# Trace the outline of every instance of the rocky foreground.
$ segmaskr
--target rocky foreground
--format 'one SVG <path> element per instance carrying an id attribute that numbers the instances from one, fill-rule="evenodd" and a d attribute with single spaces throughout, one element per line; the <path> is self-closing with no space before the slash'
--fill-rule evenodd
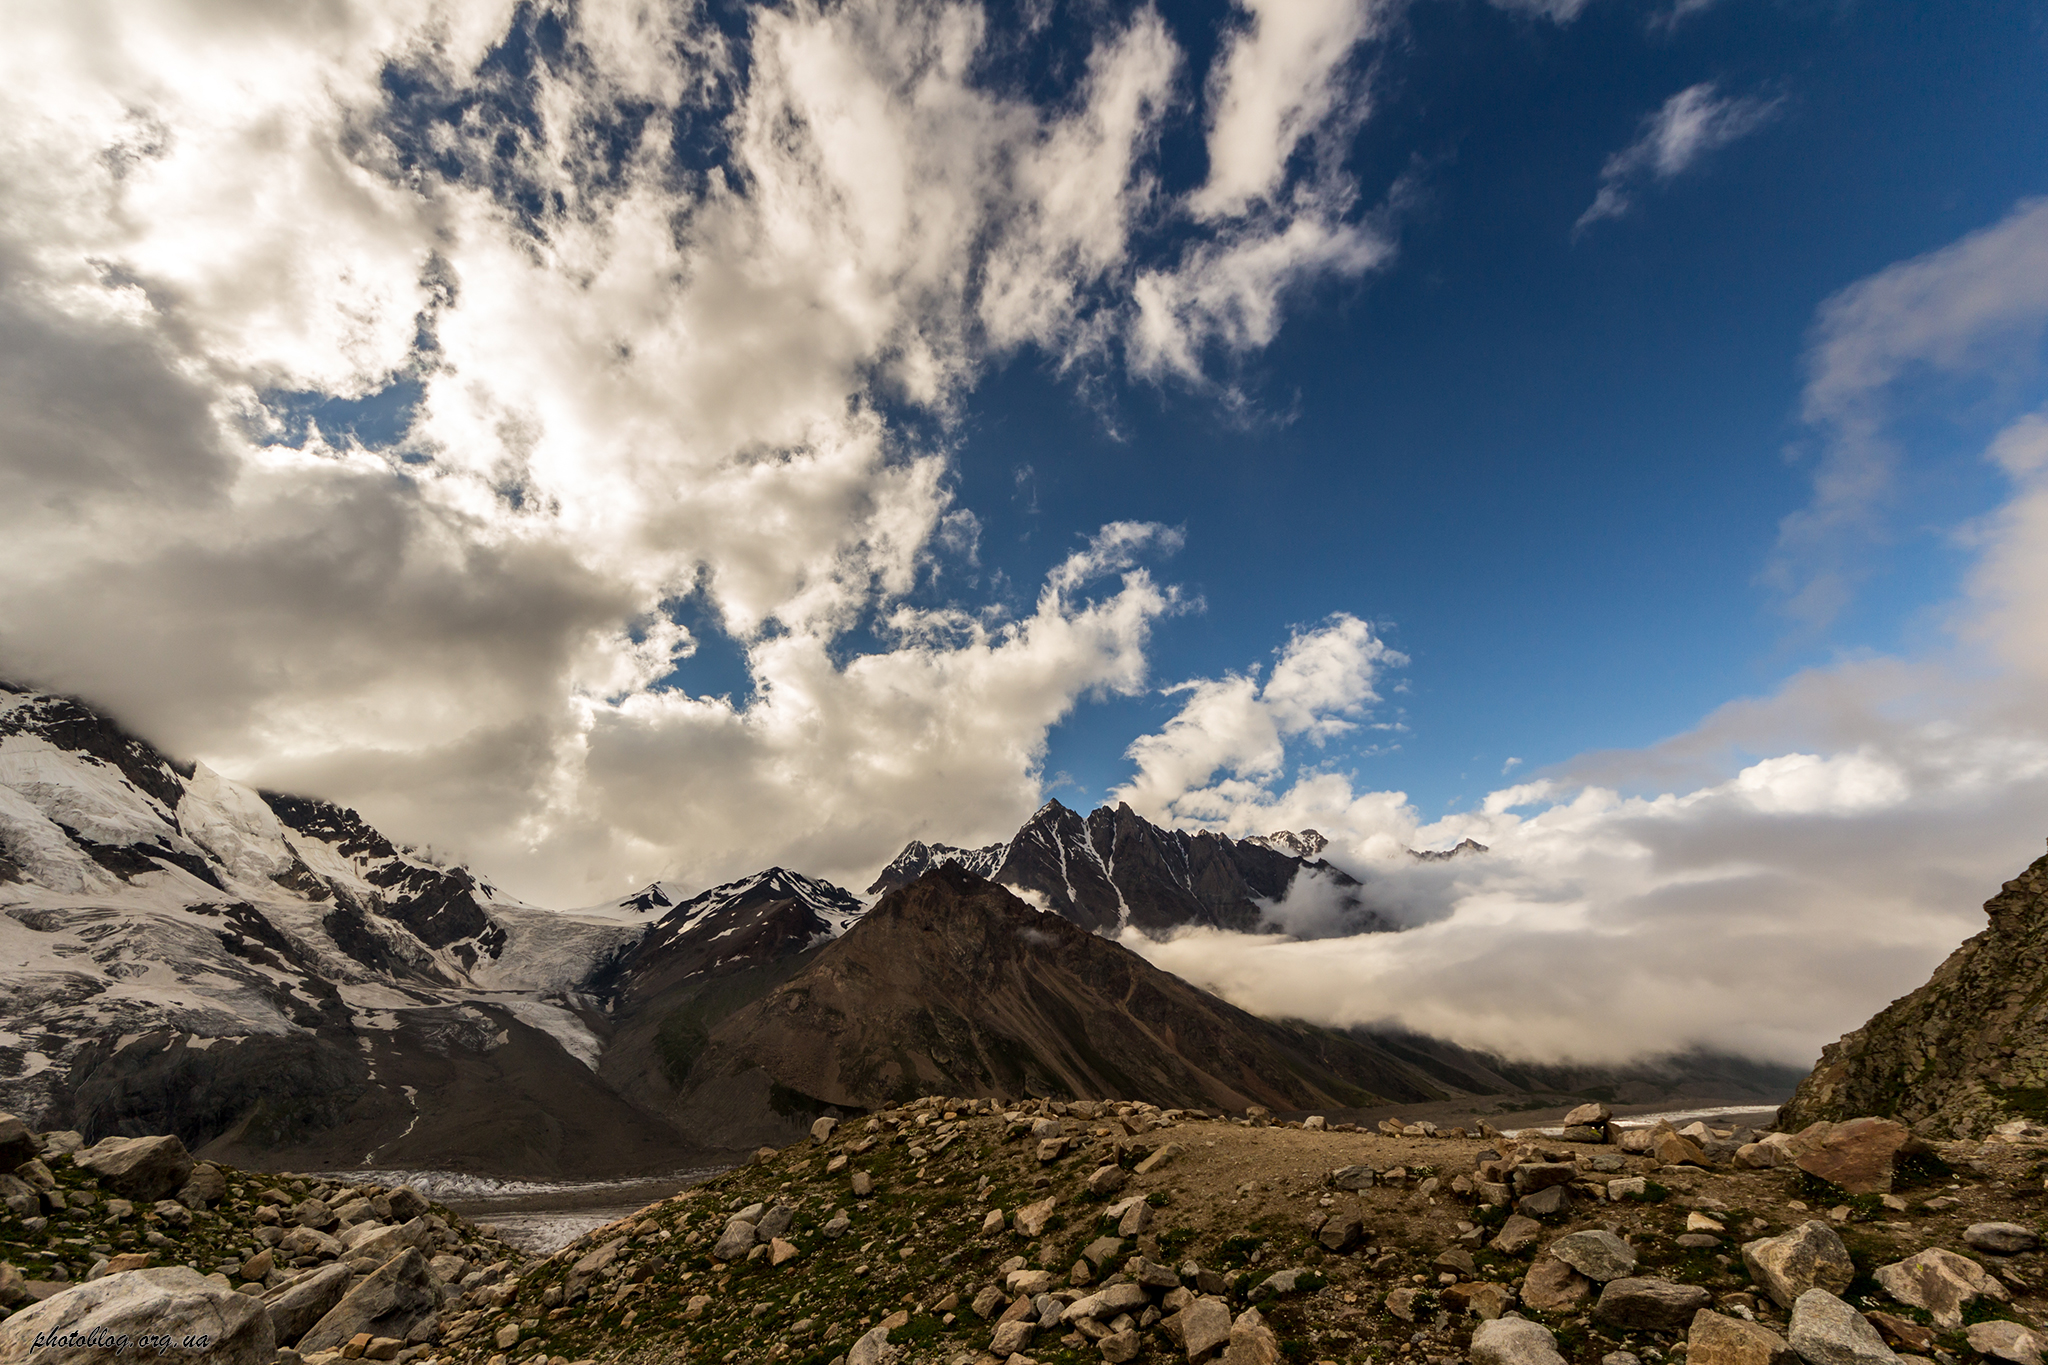
<path id="1" fill-rule="evenodd" d="M 772 1152 L 540 1259 L 526 1259 L 412 1195 L 189 1165 L 174 1199 L 116 1192 L 173 1139 L 118 1140 L 67 1153 L 67 1134 L 29 1136 L 40 1152 L 8 1184 L 4 1283 L 15 1312 L 0 1325 L 0 1360 L 116 1360 L 28 1350 L 34 1335 L 57 1329 L 219 1333 L 204 1359 L 290 1362 L 366 1358 L 486 1365 L 719 1361 L 934 1365 L 1149 1361 L 1265 1365 L 1285 1360 L 1641 1365 L 1888 1365 L 1896 1360 L 2041 1362 L 2036 1328 L 2048 1306 L 2038 1229 L 2048 1131 L 2013 1123 L 1986 1142 L 1923 1144 L 1891 1120 L 1861 1119 L 1784 1134 L 1709 1129 L 1613 1131 L 1601 1106 L 1579 1110 L 1561 1139 L 1383 1124 L 1380 1132 L 1124 1104 L 928 1099 L 843 1124 L 821 1120 L 811 1142 Z M 123 1255 L 155 1255 L 161 1268 L 124 1269 Z"/>

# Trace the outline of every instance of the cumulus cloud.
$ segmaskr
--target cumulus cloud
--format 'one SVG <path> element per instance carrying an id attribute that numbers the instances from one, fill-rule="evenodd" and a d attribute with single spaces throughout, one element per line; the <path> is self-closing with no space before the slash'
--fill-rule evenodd
<path id="1" fill-rule="evenodd" d="M 1301 941 L 1203 932 L 1131 947 L 1251 1009 L 1344 1025 L 1388 1023 L 1520 1057 L 1609 1061 L 1700 1044 L 1806 1066 L 1821 1047 L 1918 983 L 1960 940 L 1984 927 L 1978 906 L 2041 851 L 2048 786 L 2048 409 L 2014 412 L 1984 452 L 2011 489 L 2001 508 L 1960 532 L 1977 561 L 1950 613 L 1952 640 L 1916 658 L 1870 658 L 1802 671 L 1770 695 L 1728 703 L 1687 732 L 1645 749 L 1590 754 L 1491 793 L 1475 808 L 1427 821 L 1400 792 L 1358 790 L 1351 776 L 1286 753 L 1282 724 L 1255 725 L 1264 701 L 1248 678 L 1190 685 L 1190 704 L 1166 727 L 1132 747 L 1148 809 L 1236 833 L 1314 826 L 1331 840 L 1325 859 L 1361 878 L 1375 907 L 1413 926 L 1403 933 Z M 2048 313 L 2036 268 L 2041 207 L 2023 204 L 2001 225 L 1855 286 L 1823 308 L 1811 359 L 1810 409 L 1854 414 L 1871 441 L 1889 441 L 1890 390 L 1926 365 L 1961 374 L 2025 367 Z M 1368 703 L 1371 668 L 1352 657 L 1349 686 L 1310 688 L 1310 715 Z M 1297 933 L 1331 934 L 1327 889 L 1309 882 L 1282 918 Z M 1489 846 L 1488 854 L 1420 864 L 1405 849 L 1446 847 L 1468 838 Z M 1233 764 L 1248 776 L 1211 780 Z"/>
<path id="2" fill-rule="evenodd" d="M 1745 137 L 1767 124 L 1779 112 L 1783 99 L 1752 96 L 1719 96 L 1714 82 L 1703 82 L 1673 95 L 1656 113 L 1646 118 L 1637 141 L 1610 156 L 1603 165 L 1597 196 L 1575 224 L 1575 234 L 1604 219 L 1621 218 L 1633 208 L 1635 196 L 1646 182 L 1667 182 L 1688 170 L 1705 154 Z"/>
<path id="3" fill-rule="evenodd" d="M 1298 282 L 1384 259 L 1351 190 L 1297 150 L 1362 111 L 1346 56 L 1373 33 L 1368 10 L 1262 11 L 1225 45 L 1242 69 L 1195 73 L 1156 9 L 1101 20 L 1068 87 L 1038 101 L 987 80 L 992 20 L 978 5 L 896 0 L 754 9 L 737 35 L 689 5 L 345 2 L 319 6 L 53 7 L 15 25 L 0 71 L 0 671 L 90 695 L 164 744 L 239 776 L 350 800 L 402 838 L 458 849 L 521 893 L 559 904 L 660 873 L 707 881 L 777 859 L 852 878 L 939 814 L 958 836 L 997 837 L 1034 806 L 1046 729 L 1086 696 L 1143 688 L 1148 630 L 1178 599 L 1145 567 L 1173 549 L 1171 532 L 1123 522 L 1048 563 L 1036 602 L 1018 611 L 947 598 L 978 555 L 979 520 L 955 501 L 950 453 L 882 416 L 896 404 L 949 423 L 991 358 L 1034 347 L 1061 365 L 1184 374 L 1269 341 Z M 1224 94 L 1230 176 L 1263 206 L 1213 221 L 1161 196 L 1157 145 L 1203 83 Z M 738 700 L 678 691 L 675 668 L 707 644 L 682 622 L 708 622 L 750 674 Z M 335 412 L 378 412 L 401 438 L 365 445 Z"/>

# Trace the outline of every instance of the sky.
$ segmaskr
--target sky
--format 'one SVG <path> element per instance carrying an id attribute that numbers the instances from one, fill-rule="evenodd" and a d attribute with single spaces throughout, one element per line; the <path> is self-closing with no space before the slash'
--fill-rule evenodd
<path id="1" fill-rule="evenodd" d="M 1795 1062 L 1925 976 L 2048 836 L 2048 19 L 2038 4 L 1769 0 L 1259 0 L 1162 6 L 1082 0 L 804 4 L 168 0 L 152 6 L 9 4 L 0 94 L 0 675 L 88 697 L 165 748 L 252 783 L 332 797 L 541 905 L 587 905 L 661 877 L 703 886 L 777 862 L 860 888 L 910 837 L 974 846 L 1004 838 L 1047 797 L 1238 834 L 1311 826 L 1415 928 L 1353 941 L 1199 935 L 1139 948 L 1248 1006 L 1342 1023 L 1390 1021 L 1521 1055 L 1608 1057 L 1699 1043 Z M 1405 853 L 1472 837 L 1489 855 L 1421 869 Z M 1307 880 L 1278 912 L 1305 935 L 1328 923 Z"/>

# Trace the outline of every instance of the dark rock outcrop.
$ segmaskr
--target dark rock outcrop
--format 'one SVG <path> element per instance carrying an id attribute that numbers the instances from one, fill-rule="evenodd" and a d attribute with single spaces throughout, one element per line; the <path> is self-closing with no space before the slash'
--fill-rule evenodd
<path id="1" fill-rule="evenodd" d="M 2048 1118 L 2048 856 L 2008 882 L 1984 906 L 1990 926 L 1960 946 L 1924 984 L 1824 1050 L 1818 1064 L 1779 1113 L 1779 1127 L 1793 1131 L 1818 1121 L 1873 1115 L 1895 1118 L 1925 1137 L 1976 1137 L 2007 1121 Z"/>

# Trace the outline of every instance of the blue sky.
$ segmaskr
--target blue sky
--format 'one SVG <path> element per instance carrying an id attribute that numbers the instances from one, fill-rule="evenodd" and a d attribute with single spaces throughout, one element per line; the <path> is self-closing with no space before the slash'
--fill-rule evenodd
<path id="1" fill-rule="evenodd" d="M 2048 805 L 2048 103 L 2040 6 L 1740 0 L 1239 0 L 1201 5 L 844 0 L 819 6 L 602 0 L 340 0 L 325 6 L 48 7 L 0 63 L 0 674 L 88 697 L 160 744 L 242 781 L 332 797 L 543 905 L 589 904 L 661 877 L 702 887 L 776 863 L 860 886 L 911 837 L 976 844 L 1006 837 L 1048 795 L 1237 834 L 1313 824 L 1414 928 L 1336 945 L 1191 939 L 1149 952 L 1250 1006 L 1343 1022 L 1391 1019 L 1479 1045 L 1574 1056 L 1703 1041 L 1795 1061 L 1906 987 L 1976 925 L 1974 905 L 2038 849 Z M 1404 851 L 1473 837 L 1488 860 L 1417 871 Z M 1277 915 L 1319 924 L 1313 878 Z M 1458 1011 L 1482 982 L 1498 1009 Z"/>

